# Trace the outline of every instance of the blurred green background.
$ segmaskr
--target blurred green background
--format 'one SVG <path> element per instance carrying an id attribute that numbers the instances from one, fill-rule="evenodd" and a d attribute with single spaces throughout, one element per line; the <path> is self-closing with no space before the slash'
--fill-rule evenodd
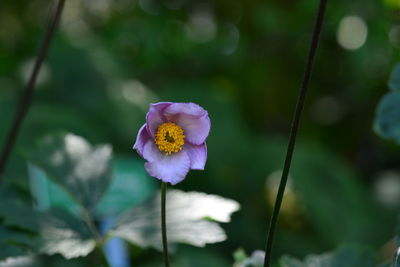
<path id="1" fill-rule="evenodd" d="M 84 137 L 93 144 L 110 143 L 116 156 L 131 160 L 132 172 L 143 173 L 143 161 L 132 149 L 138 129 L 144 122 L 149 103 L 161 101 L 195 102 L 207 109 L 212 121 L 212 129 L 208 141 L 208 160 L 205 172 L 193 171 L 176 188 L 210 193 L 237 200 L 242 209 L 234 215 L 231 223 L 223 225 L 229 240 L 202 249 L 183 246 L 176 256 L 183 261 L 197 260 L 186 266 L 232 266 L 232 252 L 241 247 L 250 252 L 264 247 L 267 227 L 284 160 L 291 119 L 304 66 L 318 1 L 314 0 L 215 1 L 161 0 L 67 0 L 61 24 L 39 78 L 32 106 L 21 130 L 7 173 L 8 182 L 29 200 L 29 186 L 26 163 L 20 157 L 45 135 L 62 132 L 70 132 Z M 330 2 L 297 144 L 275 243 L 274 259 L 288 253 L 300 258 L 309 253 L 319 253 L 336 248 L 340 244 L 357 244 L 375 251 L 380 261 L 391 257 L 391 242 L 400 205 L 400 147 L 393 142 L 381 139 L 372 130 L 376 106 L 380 98 L 388 91 L 387 84 L 391 70 L 400 58 L 400 0 L 337 0 Z M 50 2 L 42 0 L 23 1 L 3 0 L 0 4 L 0 144 L 3 145 L 15 111 L 16 104 L 26 82 L 44 30 Z M 155 251 L 131 248 L 132 262 L 144 266 L 153 266 Z M 142 185 L 155 189 L 159 184 L 145 182 L 151 178 L 142 175 Z M 132 199 L 141 199 L 133 194 Z"/>

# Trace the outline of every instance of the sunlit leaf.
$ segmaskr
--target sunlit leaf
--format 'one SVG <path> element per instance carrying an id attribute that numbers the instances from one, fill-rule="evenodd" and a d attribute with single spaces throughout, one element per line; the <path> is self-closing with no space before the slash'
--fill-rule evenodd
<path id="1" fill-rule="evenodd" d="M 377 108 L 375 121 L 374 126 L 375 131 L 380 135 L 385 138 L 394 140 L 398 143 L 400 143 L 400 93 L 394 92 L 390 92 L 385 95 L 381 100 Z"/>
<path id="2" fill-rule="evenodd" d="M 81 204 L 89 210 L 92 211 L 107 189 L 110 182 L 111 174 L 111 163 L 112 151 L 110 145 L 103 145 L 92 147 L 84 138 L 71 134 L 67 134 L 64 136 L 48 137 L 43 140 L 36 152 L 32 154 L 30 158 L 32 162 L 41 168 L 52 178 L 68 192 Z"/>
<path id="3" fill-rule="evenodd" d="M 264 263 L 265 255 L 264 251 L 258 250 L 254 251 L 251 255 L 252 256 L 247 256 L 247 255 L 243 249 L 239 249 L 235 251 L 234 256 L 235 262 L 233 266 L 234 267 L 262 267 Z"/>
<path id="4" fill-rule="evenodd" d="M 0 267 L 41 267 L 44 265 L 42 265 L 37 261 L 35 257 L 31 256 L 21 255 L 17 255 L 14 257 L 7 258 L 7 260 L 0 262 Z"/>
<path id="5" fill-rule="evenodd" d="M 5 226 L 0 226 L 0 261 L 4 260 L 10 257 L 14 257 L 26 254 L 34 245 L 36 240 L 36 236 L 35 234 L 4 227 Z"/>
<path id="6" fill-rule="evenodd" d="M 311 255 L 307 256 L 303 262 L 288 256 L 283 257 L 280 262 L 280 267 L 345 267 L 376 267 L 376 260 L 369 252 L 357 248 L 349 247 L 343 247 L 332 252 L 319 255 Z"/>
<path id="7" fill-rule="evenodd" d="M 87 255 L 94 249 L 96 244 L 92 234 L 86 224 L 72 214 L 64 210 L 52 210 L 47 216 L 46 220 L 43 220 L 40 232 L 41 239 L 40 240 L 40 252 L 48 255 L 52 255 L 58 253 L 68 259 Z"/>
<path id="8" fill-rule="evenodd" d="M 1 262 L 13 257 L 22 256 L 20 255 L 24 255 L 27 253 L 22 248 L 15 245 L 9 244 L 0 244 L 0 267 L 1 265 L 2 267 Z"/>
<path id="9" fill-rule="evenodd" d="M 209 219 L 220 222 L 229 222 L 231 214 L 239 209 L 239 204 L 235 201 L 223 198 L 218 196 L 195 192 L 190 192 L 186 193 L 178 190 L 172 190 L 167 193 L 167 207 L 166 205 L 168 240 L 172 243 L 184 243 L 196 246 L 204 246 L 209 243 L 214 243 L 224 241 L 226 236 L 222 228 L 215 222 L 209 220 Z M 160 194 L 157 194 L 154 198 L 126 212 L 119 220 L 111 231 L 113 235 L 121 237 L 141 247 L 150 247 L 161 249 L 160 208 Z"/>

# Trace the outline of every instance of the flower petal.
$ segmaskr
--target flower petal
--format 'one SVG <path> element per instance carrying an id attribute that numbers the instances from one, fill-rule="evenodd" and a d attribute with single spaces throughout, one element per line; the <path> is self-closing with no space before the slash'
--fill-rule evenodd
<path id="1" fill-rule="evenodd" d="M 207 111 L 198 105 L 193 103 L 173 103 L 164 109 L 164 114 L 167 120 L 173 122 L 182 127 L 185 133 L 186 139 L 189 143 L 197 145 L 204 143 L 209 133 L 211 125 L 209 117 Z"/>
<path id="2" fill-rule="evenodd" d="M 144 158 L 149 161 L 145 165 L 146 171 L 152 176 L 163 181 L 164 182 L 168 182 L 174 185 L 182 181 L 186 176 L 190 168 L 190 159 L 187 153 L 183 150 L 177 153 L 167 155 L 159 151 L 155 143 L 149 140 L 144 147 L 143 154 Z"/>
<path id="3" fill-rule="evenodd" d="M 190 160 L 190 168 L 196 170 L 204 170 L 205 165 L 207 158 L 207 147 L 205 143 L 199 145 L 185 144 L 185 145 L 184 149 L 189 156 Z"/>
<path id="4" fill-rule="evenodd" d="M 143 157 L 143 148 L 147 141 L 151 140 L 151 139 L 146 127 L 146 124 L 144 124 L 139 130 L 136 140 L 136 141 L 133 147 L 138 153 L 139 155 Z"/>
<path id="5" fill-rule="evenodd" d="M 149 111 L 146 116 L 147 127 L 148 131 L 153 138 L 154 138 L 156 132 L 158 128 L 162 123 L 166 121 L 166 119 L 163 113 L 166 108 L 172 104 L 171 102 L 158 102 L 160 103 L 150 104 L 150 106 Z"/>

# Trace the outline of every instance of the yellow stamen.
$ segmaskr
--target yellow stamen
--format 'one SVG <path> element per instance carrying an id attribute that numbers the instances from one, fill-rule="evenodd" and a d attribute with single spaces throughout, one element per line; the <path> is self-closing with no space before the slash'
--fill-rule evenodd
<path id="1" fill-rule="evenodd" d="M 154 140 L 160 151 L 164 151 L 168 156 L 172 153 L 179 152 L 184 144 L 184 138 L 185 138 L 183 129 L 179 126 L 172 122 L 168 122 L 162 124 L 159 126 L 155 135 L 155 140 Z"/>

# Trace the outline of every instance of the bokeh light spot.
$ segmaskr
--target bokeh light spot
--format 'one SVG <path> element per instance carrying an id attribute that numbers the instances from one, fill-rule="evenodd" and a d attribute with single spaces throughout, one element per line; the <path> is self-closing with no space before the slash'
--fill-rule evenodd
<path id="1" fill-rule="evenodd" d="M 361 17 L 357 16 L 346 16 L 340 21 L 337 32 L 337 40 L 340 46 L 348 50 L 355 50 L 361 48 L 365 43 L 367 39 L 368 33 L 368 28 L 366 23 Z"/>

